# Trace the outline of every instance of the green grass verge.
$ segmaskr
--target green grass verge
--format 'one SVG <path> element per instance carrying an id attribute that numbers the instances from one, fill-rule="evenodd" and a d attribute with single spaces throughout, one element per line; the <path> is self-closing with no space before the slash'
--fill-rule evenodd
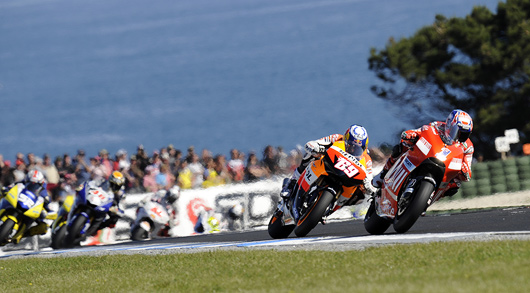
<path id="1" fill-rule="evenodd" d="M 163 255 L 111 255 L 96 257 L 37 257 L 0 260 L 0 291 L 5 292 L 230 292 L 238 291 L 295 292 L 524 292 L 530 288 L 530 241 L 504 241 L 472 242 L 439 242 L 424 244 L 413 244 L 372 247 L 361 251 L 357 250 L 332 252 L 322 251 L 235 250 Z"/>

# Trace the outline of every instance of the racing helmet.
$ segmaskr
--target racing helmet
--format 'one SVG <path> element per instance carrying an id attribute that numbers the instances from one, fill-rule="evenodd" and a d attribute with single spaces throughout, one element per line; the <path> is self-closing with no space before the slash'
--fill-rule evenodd
<path id="1" fill-rule="evenodd" d="M 444 134 L 450 141 L 452 144 L 456 141 L 461 142 L 465 142 L 469 137 L 472 131 L 473 127 L 473 123 L 472 119 L 469 114 L 462 110 L 457 109 L 452 111 L 447 118 L 446 121 Z"/>
<path id="2" fill-rule="evenodd" d="M 345 151 L 357 158 L 360 158 L 366 149 L 368 145 L 368 141 L 369 141 L 367 132 L 365 128 L 359 125 L 353 124 L 348 128 L 343 137 L 345 145 Z"/>
<path id="3" fill-rule="evenodd" d="M 27 173 L 25 180 L 25 188 L 29 190 L 36 194 L 37 192 L 38 194 L 39 189 L 43 187 L 46 182 L 46 180 L 43 173 L 37 170 L 32 170 Z"/>
<path id="4" fill-rule="evenodd" d="M 119 191 L 121 189 L 125 182 L 125 179 L 122 173 L 118 171 L 113 171 L 109 179 L 109 184 L 112 191 L 115 192 Z"/>
<path id="5" fill-rule="evenodd" d="M 176 185 L 167 191 L 167 192 L 165 196 L 166 201 L 170 204 L 172 204 L 179 198 L 180 194 L 180 187 Z"/>

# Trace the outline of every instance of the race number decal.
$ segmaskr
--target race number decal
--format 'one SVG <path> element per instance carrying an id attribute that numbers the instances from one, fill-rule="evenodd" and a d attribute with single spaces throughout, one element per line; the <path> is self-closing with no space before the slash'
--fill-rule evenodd
<path id="1" fill-rule="evenodd" d="M 344 158 L 338 157 L 338 160 L 334 167 L 339 170 L 343 171 L 347 176 L 351 178 L 352 177 L 359 173 L 359 172 L 351 163 L 351 162 Z"/>
<path id="2" fill-rule="evenodd" d="M 162 211 L 159 210 L 158 207 L 154 206 L 156 207 L 151 208 L 150 212 L 151 210 L 151 212 L 159 217 L 162 217 Z"/>
<path id="3" fill-rule="evenodd" d="M 31 198 L 25 194 L 24 193 L 20 193 L 19 196 L 18 201 L 22 202 L 25 206 L 30 207 L 32 207 L 35 203 L 35 201 Z"/>

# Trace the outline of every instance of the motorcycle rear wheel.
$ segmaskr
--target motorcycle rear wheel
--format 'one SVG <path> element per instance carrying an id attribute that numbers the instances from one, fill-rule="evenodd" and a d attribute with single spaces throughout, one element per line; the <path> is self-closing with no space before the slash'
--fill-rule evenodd
<path id="1" fill-rule="evenodd" d="M 388 229 L 392 222 L 391 221 L 377 215 L 375 207 L 375 200 L 372 200 L 369 207 L 364 219 L 364 226 L 367 232 L 373 235 L 380 235 L 384 233 Z"/>
<path id="2" fill-rule="evenodd" d="M 81 232 L 85 225 L 88 219 L 85 216 L 79 215 L 74 221 L 70 227 L 69 226 L 68 232 L 65 238 L 65 247 L 73 247 L 79 245 L 82 239 L 81 234 Z"/>
<path id="3" fill-rule="evenodd" d="M 6 219 L 6 221 L 0 227 L 0 244 L 6 242 L 7 239 L 12 231 L 13 227 L 14 227 L 15 223 L 12 219 Z"/>
<path id="4" fill-rule="evenodd" d="M 138 241 L 147 239 L 149 235 L 148 236 L 148 231 L 147 231 L 138 225 L 132 230 L 131 235 L 131 240 Z"/>
<path id="5" fill-rule="evenodd" d="M 295 227 L 295 225 L 284 225 L 282 219 L 283 213 L 279 210 L 277 209 L 274 213 L 269 222 L 268 227 L 268 232 L 270 236 L 274 239 L 278 239 L 287 238 L 291 233 Z"/>
<path id="6" fill-rule="evenodd" d="M 431 195 L 434 190 L 434 184 L 431 182 L 426 180 L 422 180 L 419 187 L 415 190 L 409 203 L 405 210 L 397 213 L 396 214 L 393 225 L 394 230 L 398 233 L 404 233 L 408 231 L 414 224 L 420 216 L 426 209 L 428 206 L 428 202 Z"/>
<path id="7" fill-rule="evenodd" d="M 321 221 L 326 210 L 334 199 L 334 195 L 330 192 L 326 190 L 322 192 L 311 206 L 306 213 L 301 216 L 294 230 L 295 234 L 299 237 L 304 237 Z"/>

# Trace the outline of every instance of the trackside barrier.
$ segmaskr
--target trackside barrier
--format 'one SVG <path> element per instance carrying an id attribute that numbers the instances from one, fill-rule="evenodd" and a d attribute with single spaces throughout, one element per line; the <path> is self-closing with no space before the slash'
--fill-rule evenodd
<path id="1" fill-rule="evenodd" d="M 489 195 L 498 193 L 522 191 L 523 190 L 530 190 L 530 156 L 522 157 L 511 157 L 505 160 L 501 160 L 485 162 L 481 162 L 472 164 L 472 181 L 462 183 L 462 187 L 455 197 L 462 197 L 467 198 L 477 196 Z"/>

